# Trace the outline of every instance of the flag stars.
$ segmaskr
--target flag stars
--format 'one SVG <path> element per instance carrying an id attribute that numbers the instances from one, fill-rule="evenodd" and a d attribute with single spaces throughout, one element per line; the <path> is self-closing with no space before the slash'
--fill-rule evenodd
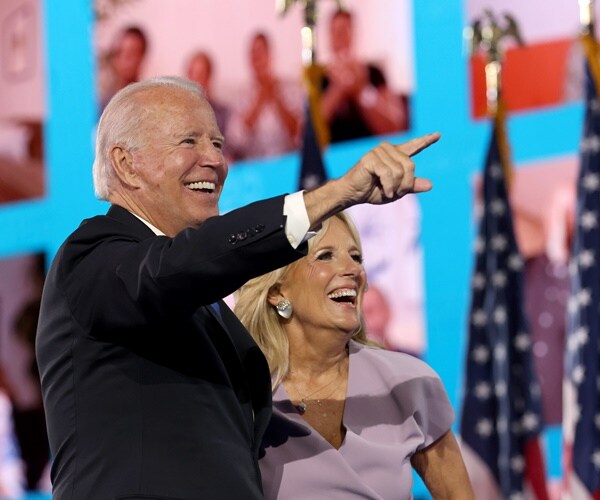
<path id="1" fill-rule="evenodd" d="M 579 385 L 584 381 L 585 377 L 585 368 L 583 365 L 579 364 L 574 367 L 571 374 L 571 377 L 573 381 L 576 385 Z"/>
<path id="2" fill-rule="evenodd" d="M 595 258 L 594 251 L 590 249 L 587 249 L 580 252 L 577 258 L 581 267 L 584 269 L 590 268 L 595 262 Z"/>
<path id="3" fill-rule="evenodd" d="M 573 407 L 572 412 L 573 418 L 573 422 L 577 423 L 581 419 L 582 409 L 581 411 L 581 406 L 578 404 L 574 404 Z"/>
<path id="4" fill-rule="evenodd" d="M 529 390 L 530 394 L 535 397 L 540 397 L 541 395 L 541 390 L 540 385 L 534 382 L 530 385 Z"/>
<path id="5" fill-rule="evenodd" d="M 477 290 L 481 290 L 485 287 L 486 281 L 485 275 L 482 273 L 477 273 L 473 276 L 472 281 L 472 287 Z"/>
<path id="6" fill-rule="evenodd" d="M 569 276 L 571 277 L 575 276 L 578 270 L 577 268 L 577 264 L 575 259 L 571 259 L 569 262 L 568 267 Z"/>
<path id="7" fill-rule="evenodd" d="M 507 314 L 506 309 L 502 306 L 497 306 L 493 313 L 493 319 L 496 324 L 503 324 L 505 323 L 507 318 Z"/>
<path id="8" fill-rule="evenodd" d="M 576 296 L 570 296 L 567 305 L 567 311 L 571 314 L 573 314 L 577 312 L 579 307 L 578 301 Z"/>
<path id="9" fill-rule="evenodd" d="M 567 344 L 567 350 L 571 352 L 576 351 L 579 347 L 579 340 L 576 334 L 575 333 L 568 335 Z"/>
<path id="10" fill-rule="evenodd" d="M 477 237 L 474 244 L 474 248 L 476 253 L 479 254 L 483 253 L 485 249 L 485 242 L 483 238 L 481 237 Z"/>
<path id="11" fill-rule="evenodd" d="M 495 286 L 499 288 L 503 288 L 506 285 L 507 279 L 506 273 L 502 271 L 498 271 L 493 274 L 492 278 L 492 282 Z"/>
<path id="12" fill-rule="evenodd" d="M 537 415 L 531 412 L 526 412 L 523 416 L 521 422 L 522 426 L 525 431 L 533 431 L 537 429 L 539 424 L 539 419 Z"/>
<path id="13" fill-rule="evenodd" d="M 476 424 L 476 430 L 477 434 L 484 438 L 488 437 L 492 434 L 493 430 L 493 424 L 490 419 L 483 418 L 485 419 L 479 419 Z"/>
<path id="14" fill-rule="evenodd" d="M 518 455 L 513 457 L 510 460 L 510 467 L 512 471 L 518 474 L 522 473 L 524 470 L 525 466 L 525 462 L 522 456 Z"/>
<path id="15" fill-rule="evenodd" d="M 580 219 L 580 224 L 584 230 L 589 230 L 597 227 L 598 223 L 597 222 L 597 214 L 592 211 L 588 210 L 582 213 Z"/>
<path id="16" fill-rule="evenodd" d="M 579 305 L 584 307 L 589 305 L 591 302 L 591 293 L 589 289 L 584 288 L 577 293 L 577 301 Z"/>
<path id="17" fill-rule="evenodd" d="M 594 423 L 596 427 L 596 428 L 600 430 L 600 413 L 596 413 L 596 415 L 594 417 Z"/>
<path id="18" fill-rule="evenodd" d="M 596 469 L 600 470 L 600 449 L 596 449 L 592 454 L 591 459 L 591 461 Z"/>
<path id="19" fill-rule="evenodd" d="M 588 191 L 597 191 L 600 187 L 600 174 L 590 172 L 583 176 L 582 180 L 582 184 L 584 188 Z"/>
<path id="20" fill-rule="evenodd" d="M 494 349 L 493 353 L 495 360 L 501 362 L 505 361 L 507 352 L 506 353 L 506 348 L 504 345 L 498 344 Z"/>
<path id="21" fill-rule="evenodd" d="M 498 398 L 500 398 L 504 397 L 507 393 L 507 385 L 503 382 L 498 382 L 495 386 L 495 393 Z"/>
<path id="22" fill-rule="evenodd" d="M 315 188 L 321 184 L 322 180 L 318 175 L 314 174 L 310 174 L 302 178 L 302 184 L 303 188 L 308 190 L 311 189 Z"/>
<path id="23" fill-rule="evenodd" d="M 489 398 L 491 394 L 491 388 L 489 384 L 485 382 L 480 382 L 474 387 L 474 391 L 475 396 L 477 399 L 484 400 Z"/>
<path id="24" fill-rule="evenodd" d="M 499 163 L 494 163 L 489 166 L 489 170 L 490 176 L 494 179 L 499 179 L 501 178 L 503 174 L 502 165 Z"/>
<path id="25" fill-rule="evenodd" d="M 580 326 L 573 332 L 568 336 L 567 345 L 568 350 L 572 352 L 576 350 L 587 343 L 589 339 L 589 333 L 587 327 Z"/>
<path id="26" fill-rule="evenodd" d="M 494 199 L 489 205 L 490 211 L 493 215 L 500 216 L 504 214 L 506 210 L 506 206 L 505 202 L 500 199 Z"/>
<path id="27" fill-rule="evenodd" d="M 471 319 L 474 326 L 481 327 L 486 325 L 487 321 L 487 316 L 486 312 L 482 309 L 477 309 L 479 310 L 474 311 Z"/>
<path id="28" fill-rule="evenodd" d="M 589 330 L 587 327 L 581 326 L 577 328 L 577 329 L 574 333 L 575 337 L 577 338 L 578 342 L 580 345 L 584 345 L 588 342 L 589 338 Z"/>
<path id="29" fill-rule="evenodd" d="M 596 135 L 592 135 L 587 137 L 582 140 L 581 147 L 582 152 L 596 152 L 600 151 L 600 138 Z"/>
<path id="30" fill-rule="evenodd" d="M 488 360 L 490 354 L 488 348 L 483 345 L 479 345 L 472 350 L 472 356 L 475 362 L 479 364 L 485 364 Z"/>
<path id="31" fill-rule="evenodd" d="M 518 271 L 522 269 L 523 265 L 523 261 L 520 255 L 515 253 L 514 253 L 509 256 L 508 263 L 508 267 L 513 271 Z"/>
<path id="32" fill-rule="evenodd" d="M 530 347 L 531 343 L 528 333 L 521 332 L 516 335 L 516 336 L 514 340 L 514 344 L 518 351 L 524 352 Z"/>
<path id="33" fill-rule="evenodd" d="M 506 249 L 507 245 L 508 244 L 507 239 L 504 235 L 500 234 L 499 234 L 492 237 L 491 242 L 491 248 L 496 251 L 502 251 Z"/>
<path id="34" fill-rule="evenodd" d="M 496 422 L 496 426 L 498 433 L 505 433 L 508 429 L 508 422 L 506 418 L 504 417 L 499 417 Z"/>

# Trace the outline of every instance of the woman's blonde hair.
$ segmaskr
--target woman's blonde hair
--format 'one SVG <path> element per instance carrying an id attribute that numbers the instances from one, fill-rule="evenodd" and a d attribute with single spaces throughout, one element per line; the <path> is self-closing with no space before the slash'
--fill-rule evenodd
<path id="1" fill-rule="evenodd" d="M 270 368 L 273 389 L 287 376 L 289 369 L 289 346 L 288 339 L 282 324 L 283 319 L 278 315 L 275 308 L 268 302 L 268 297 L 273 288 L 282 283 L 289 272 L 297 265 L 300 260 L 249 281 L 236 292 L 234 311 L 266 356 Z M 358 231 L 347 214 L 341 212 L 334 216 L 342 221 L 349 230 L 358 248 L 362 251 Z M 361 324 L 352 338 L 362 344 L 377 345 L 367 339 L 365 330 L 364 321 L 361 314 Z M 328 229 L 330 219 L 324 222 L 321 232 L 309 241 L 309 249 L 322 238 Z"/>

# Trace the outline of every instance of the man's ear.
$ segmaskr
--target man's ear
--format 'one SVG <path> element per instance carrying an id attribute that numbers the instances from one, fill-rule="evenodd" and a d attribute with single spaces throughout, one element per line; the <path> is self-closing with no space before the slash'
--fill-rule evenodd
<path id="1" fill-rule="evenodd" d="M 131 152 L 120 146 L 114 145 L 110 152 L 111 163 L 115 173 L 123 184 L 129 187 L 137 187 L 139 183 L 139 177 L 133 165 L 133 158 Z"/>

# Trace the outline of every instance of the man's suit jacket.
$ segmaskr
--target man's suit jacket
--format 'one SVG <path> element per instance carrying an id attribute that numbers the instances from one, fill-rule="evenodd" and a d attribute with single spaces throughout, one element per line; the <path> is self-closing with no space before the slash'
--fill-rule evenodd
<path id="1" fill-rule="evenodd" d="M 197 229 L 187 229 L 173 238 L 157 236 L 141 221 L 124 209 L 113 205 L 106 215 L 84 221 L 60 248 L 49 270 L 43 295 L 37 342 L 37 351 L 53 462 L 52 475 L 55 500 L 262 498 L 257 457 L 260 441 L 271 414 L 271 391 L 269 371 L 264 356 L 239 321 L 221 300 L 220 315 L 209 305 L 232 292 L 249 279 L 302 257 L 302 251 L 293 250 L 284 233 L 283 196 L 259 202 L 219 217 L 210 218 Z"/>

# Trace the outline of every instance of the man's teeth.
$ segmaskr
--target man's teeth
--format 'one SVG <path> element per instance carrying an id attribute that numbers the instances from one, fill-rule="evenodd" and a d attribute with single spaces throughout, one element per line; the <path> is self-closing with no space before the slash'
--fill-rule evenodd
<path id="1" fill-rule="evenodd" d="M 344 297 L 356 297 L 357 293 L 355 289 L 341 289 L 330 293 L 328 296 L 330 299 L 334 299 Z"/>
<path id="2" fill-rule="evenodd" d="M 194 182 L 187 184 L 186 185 L 187 188 L 193 190 L 199 190 L 214 191 L 216 187 L 215 183 L 206 181 L 200 181 L 198 182 Z"/>

